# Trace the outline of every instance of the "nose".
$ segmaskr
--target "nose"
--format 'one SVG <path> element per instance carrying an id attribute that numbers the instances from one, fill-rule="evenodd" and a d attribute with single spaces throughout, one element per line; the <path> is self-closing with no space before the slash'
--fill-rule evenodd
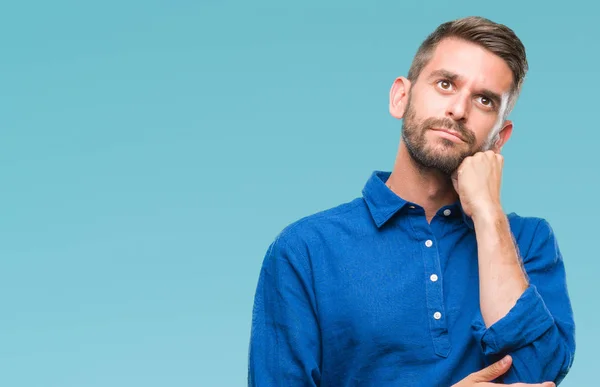
<path id="1" fill-rule="evenodd" d="M 469 105 L 469 101 L 468 97 L 460 94 L 457 94 L 450 100 L 446 110 L 446 116 L 456 121 L 466 120 L 468 115 Z"/>

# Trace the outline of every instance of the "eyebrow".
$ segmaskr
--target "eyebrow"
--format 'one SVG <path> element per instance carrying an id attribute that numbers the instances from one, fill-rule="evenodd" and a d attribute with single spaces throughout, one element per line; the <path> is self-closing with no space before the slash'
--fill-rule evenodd
<path id="1" fill-rule="evenodd" d="M 461 76 L 448 70 L 441 69 L 432 72 L 429 77 L 429 79 L 441 77 L 453 82 L 461 81 L 462 77 Z M 479 94 L 493 101 L 493 102 L 498 109 L 501 104 L 502 99 L 501 95 L 495 92 L 485 88 L 478 90 L 477 94 Z"/>
<path id="2" fill-rule="evenodd" d="M 434 71 L 430 74 L 429 79 L 435 78 L 442 77 L 454 82 L 461 79 L 461 76 L 452 72 L 443 69 L 439 69 Z"/>

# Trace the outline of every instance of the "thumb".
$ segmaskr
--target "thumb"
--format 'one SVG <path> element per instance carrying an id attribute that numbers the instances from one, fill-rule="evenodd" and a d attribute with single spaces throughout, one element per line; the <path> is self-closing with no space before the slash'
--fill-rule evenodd
<path id="1" fill-rule="evenodd" d="M 459 192 L 458 185 L 458 175 L 457 171 L 456 171 L 451 174 L 451 180 L 454 188 L 457 193 Z"/>
<path id="2" fill-rule="evenodd" d="M 490 382 L 507 372 L 510 367 L 512 362 L 512 358 L 507 354 L 504 358 L 477 372 L 471 374 L 471 380 L 474 382 Z"/>

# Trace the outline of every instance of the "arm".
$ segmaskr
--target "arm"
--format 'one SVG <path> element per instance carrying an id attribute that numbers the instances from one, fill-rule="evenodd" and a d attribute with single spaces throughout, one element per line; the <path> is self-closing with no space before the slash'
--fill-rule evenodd
<path id="1" fill-rule="evenodd" d="M 507 220 L 500 204 L 500 190 L 503 162 L 503 156 L 493 151 L 485 151 L 466 158 L 453 176 L 453 183 L 465 213 L 473 218 L 477 240 L 480 281 L 480 302 L 481 316 L 474 321 L 474 333 L 489 364 L 508 353 L 512 355 L 513 365 L 504 378 L 505 382 L 525 382 L 562 381 L 572 365 L 575 350 L 573 317 L 566 285 L 566 277 L 562 257 L 552 230 L 547 222 L 541 220 L 534 230 L 529 229 L 528 237 L 532 242 L 522 261 L 525 271 L 521 270 L 521 261 Z"/>
<path id="2" fill-rule="evenodd" d="M 485 326 L 489 327 L 505 316 L 527 289 L 529 284 L 521 265 L 513 239 L 508 220 L 500 207 L 485 211 L 474 212 L 473 218 L 478 249 L 478 258 L 480 285 L 480 307 Z"/>
<path id="3" fill-rule="evenodd" d="M 509 269 L 499 271 L 499 276 L 506 275 L 504 285 L 499 280 L 495 290 L 499 292 L 506 291 L 507 295 L 504 300 L 502 295 L 491 296 L 494 287 L 488 284 L 487 292 L 480 294 L 482 317 L 474 322 L 475 334 L 489 363 L 506 354 L 510 354 L 513 359 L 513 365 L 503 378 L 504 383 L 553 381 L 558 384 L 563 380 L 572 365 L 575 351 L 575 329 L 572 310 L 566 284 L 566 276 L 562 256 L 552 229 L 546 221 L 540 219 L 533 234 L 532 244 L 523 258 L 523 264 L 529 278 L 527 286 L 514 303 L 506 301 L 521 292 L 520 283 L 521 275 L 516 272 L 509 274 Z M 512 250 L 517 251 L 515 245 L 511 248 L 506 237 L 510 230 L 507 222 L 502 221 L 502 231 L 498 233 L 497 240 L 503 239 L 507 245 L 492 253 L 484 246 L 480 251 L 480 258 L 484 263 L 491 259 L 509 258 Z M 480 278 L 481 283 L 488 280 L 492 273 L 486 272 L 486 278 Z M 491 236 L 481 238 L 489 243 L 495 238 Z M 499 299 L 498 306 L 489 305 Z M 512 289 L 507 285 L 514 283 Z M 510 308 L 505 310 L 510 303 Z"/>
<path id="4" fill-rule="evenodd" d="M 318 386 L 320 382 L 320 333 L 316 316 L 315 300 L 308 262 L 304 256 L 297 254 L 281 236 L 269 248 L 262 265 L 255 297 L 250 342 L 248 380 L 249 386 L 275 386 L 279 385 L 294 386 Z"/>

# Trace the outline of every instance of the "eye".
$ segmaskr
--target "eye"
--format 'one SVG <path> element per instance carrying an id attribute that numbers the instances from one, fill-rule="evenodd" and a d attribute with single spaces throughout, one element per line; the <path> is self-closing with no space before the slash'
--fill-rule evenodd
<path id="1" fill-rule="evenodd" d="M 478 99 L 481 105 L 488 108 L 493 108 L 495 107 L 493 101 L 489 98 L 485 96 L 482 96 L 478 97 Z"/>
<path id="2" fill-rule="evenodd" d="M 448 91 L 452 89 L 452 83 L 449 81 L 445 79 L 444 79 L 437 81 L 437 86 L 443 90 L 444 90 Z"/>

